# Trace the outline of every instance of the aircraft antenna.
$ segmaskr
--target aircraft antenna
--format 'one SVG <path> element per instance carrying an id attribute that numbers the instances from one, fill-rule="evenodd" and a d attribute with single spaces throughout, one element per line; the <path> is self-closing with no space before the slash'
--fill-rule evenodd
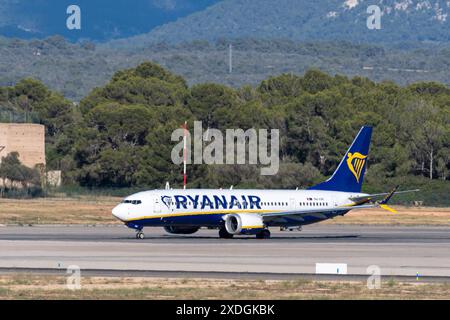
<path id="1" fill-rule="evenodd" d="M 229 73 L 231 74 L 233 70 L 233 65 L 232 67 L 233 61 L 232 53 L 233 55 L 232 48 L 232 44 L 229 44 Z"/>

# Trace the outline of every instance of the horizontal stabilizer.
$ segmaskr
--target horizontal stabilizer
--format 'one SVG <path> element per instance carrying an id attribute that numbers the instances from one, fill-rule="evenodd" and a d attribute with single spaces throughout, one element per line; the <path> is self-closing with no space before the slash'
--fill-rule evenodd
<path id="1" fill-rule="evenodd" d="M 385 193 L 371 194 L 365 196 L 348 198 L 352 201 L 357 204 L 367 203 L 368 202 L 372 202 L 377 199 L 388 195 L 391 193 L 389 192 Z M 400 191 L 396 191 L 395 194 L 402 194 L 406 193 L 417 192 L 421 190 L 419 189 L 416 189 L 412 190 L 408 190 Z"/>

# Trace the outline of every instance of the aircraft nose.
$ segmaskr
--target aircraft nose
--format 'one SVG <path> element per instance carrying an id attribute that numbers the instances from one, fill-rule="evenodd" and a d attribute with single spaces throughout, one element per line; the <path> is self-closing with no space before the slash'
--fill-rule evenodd
<path id="1" fill-rule="evenodd" d="M 113 216 L 122 221 L 125 219 L 126 213 L 126 208 L 121 204 L 120 204 L 113 208 L 112 213 Z"/>

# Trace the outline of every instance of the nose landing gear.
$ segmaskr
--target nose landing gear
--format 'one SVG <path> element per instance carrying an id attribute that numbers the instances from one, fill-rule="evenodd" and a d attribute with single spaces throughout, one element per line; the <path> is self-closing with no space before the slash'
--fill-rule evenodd
<path id="1" fill-rule="evenodd" d="M 136 230 L 136 236 L 135 234 L 136 239 L 144 239 L 145 237 L 145 236 L 142 230 L 143 230 L 143 226 L 138 224 L 130 223 L 126 223 L 126 226 L 129 228 Z"/>
<path id="2" fill-rule="evenodd" d="M 136 232 L 136 239 L 144 239 L 145 237 L 144 233 L 140 230 Z"/>

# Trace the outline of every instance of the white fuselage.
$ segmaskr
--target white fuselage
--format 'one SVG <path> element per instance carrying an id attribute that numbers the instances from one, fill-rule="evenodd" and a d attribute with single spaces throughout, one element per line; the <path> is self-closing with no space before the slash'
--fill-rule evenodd
<path id="1" fill-rule="evenodd" d="M 156 190 L 141 192 L 129 196 L 113 209 L 113 215 L 131 227 L 136 228 L 147 226 L 163 226 L 167 225 L 190 226 L 205 226 L 216 227 L 223 223 L 224 216 L 228 214 L 246 214 L 250 213 L 263 215 L 270 213 L 305 211 L 310 210 L 316 212 L 311 214 L 311 219 L 305 219 L 301 222 L 280 219 L 271 221 L 269 225 L 288 226 L 312 223 L 333 217 L 333 214 L 319 214 L 317 210 L 344 206 L 354 204 L 349 198 L 365 196 L 367 194 L 332 191 L 308 190 L 268 190 L 246 189 L 225 190 L 219 189 L 178 189 L 174 190 Z"/>

